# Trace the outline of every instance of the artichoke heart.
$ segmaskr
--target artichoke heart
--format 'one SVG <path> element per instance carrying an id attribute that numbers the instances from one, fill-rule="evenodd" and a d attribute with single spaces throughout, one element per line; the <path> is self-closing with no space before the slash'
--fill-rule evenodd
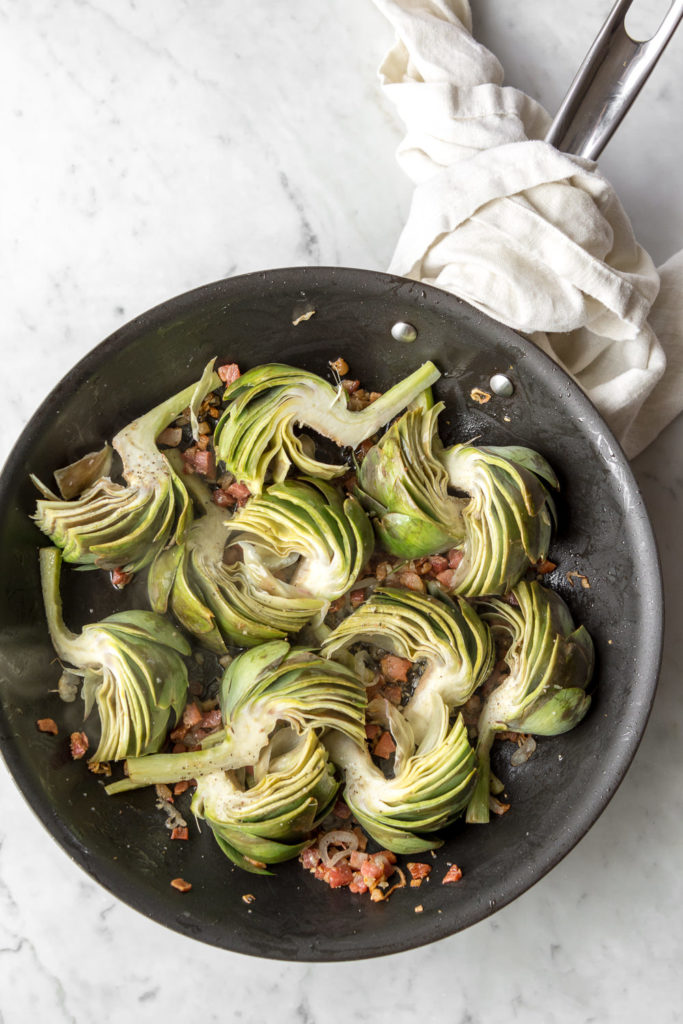
<path id="1" fill-rule="evenodd" d="M 180 716 L 186 700 L 188 683 L 187 670 L 181 654 L 190 655 L 189 645 L 174 627 L 163 617 L 148 611 L 127 611 L 116 613 L 96 623 L 87 624 L 78 636 L 64 625 L 59 587 L 62 557 L 58 548 L 45 548 L 40 551 L 41 582 L 49 631 L 58 657 L 72 666 L 70 672 L 83 678 L 82 694 L 86 718 L 96 703 L 101 729 L 99 745 L 90 760 L 94 762 L 120 760 L 130 755 L 139 756 L 157 751 L 164 743 L 168 729 Z"/>
<path id="2" fill-rule="evenodd" d="M 575 628 L 570 612 L 560 596 L 535 582 L 529 583 L 522 581 L 512 590 L 515 605 L 494 596 L 478 603 L 479 610 L 495 638 L 510 643 L 505 659 L 510 672 L 486 699 L 479 718 L 477 752 L 479 775 L 477 787 L 467 812 L 468 822 L 487 822 L 489 818 L 489 792 L 497 784 L 490 771 L 490 750 L 497 732 L 509 730 L 541 736 L 554 736 L 568 731 L 578 724 L 588 711 L 591 698 L 584 692 L 591 679 L 594 665 L 594 649 L 590 635 L 583 626 Z"/>
<path id="3" fill-rule="evenodd" d="M 345 780 L 344 797 L 356 820 L 382 846 L 396 853 L 410 854 L 439 847 L 443 841 L 431 838 L 430 834 L 443 828 L 455 820 L 465 808 L 472 794 L 476 778 L 476 756 L 469 743 L 461 715 L 450 727 L 448 708 L 437 695 L 433 693 L 429 728 L 417 748 L 397 769 L 394 778 L 387 778 L 374 764 L 366 746 L 358 747 L 346 737 L 335 734 L 323 738 L 332 759 L 342 770 Z"/>
<path id="4" fill-rule="evenodd" d="M 249 775 L 242 782 L 234 771 L 216 772 L 199 777 L 191 811 L 208 822 L 221 849 L 238 866 L 254 873 L 269 873 L 257 863 L 266 864 L 278 863 L 297 856 L 309 841 L 310 834 L 328 813 L 336 797 L 339 786 L 327 753 L 312 729 L 307 729 L 299 737 L 292 729 L 284 728 L 275 733 L 260 760 L 266 762 L 266 771 L 258 777 L 254 772 L 251 787 Z"/>
<path id="5" fill-rule="evenodd" d="M 224 734 L 210 737 L 210 745 L 199 751 L 174 754 L 159 754 L 127 760 L 128 779 L 107 788 L 110 793 L 145 785 L 195 778 L 208 773 L 254 765 L 278 723 L 287 722 L 299 733 L 307 728 L 340 730 L 358 744 L 365 742 L 366 687 L 352 671 L 303 649 L 291 648 L 287 641 L 271 641 L 244 651 L 233 660 L 225 671 L 220 690 L 220 702 L 225 728 Z"/>
<path id="6" fill-rule="evenodd" d="M 303 473 L 329 480 L 346 472 L 347 466 L 319 461 L 307 451 L 307 447 L 295 433 L 296 425 L 306 426 L 340 445 L 356 447 L 392 419 L 426 388 L 439 379 L 440 373 L 431 362 L 427 362 L 363 410 L 351 412 L 347 407 L 347 396 L 341 385 L 336 388 L 315 374 L 280 364 L 266 364 L 247 371 L 226 390 L 225 398 L 230 404 L 216 426 L 214 440 L 218 457 L 237 478 L 247 484 L 252 494 L 260 494 L 269 473 L 275 482 L 282 482 L 292 464 Z"/>
<path id="7" fill-rule="evenodd" d="M 60 500 L 55 497 L 38 500 L 34 518 L 38 526 L 63 553 L 64 560 L 91 568 L 117 569 L 133 573 L 148 565 L 165 546 L 180 539 L 189 522 L 190 506 L 186 488 L 166 457 L 156 447 L 156 438 L 191 402 L 197 394 L 205 395 L 220 383 L 210 363 L 200 381 L 170 398 L 122 429 L 111 443 L 121 457 L 124 485 L 114 482 L 107 476 L 100 476 L 73 501 Z M 35 482 L 44 493 L 49 493 L 35 478 Z"/>
<path id="8" fill-rule="evenodd" d="M 436 693 L 452 709 L 463 705 L 490 673 L 495 655 L 489 629 L 469 603 L 459 598 L 454 601 L 445 596 L 425 596 L 412 591 L 386 587 L 377 589 L 371 598 L 338 625 L 324 642 L 323 653 L 329 657 L 341 649 L 359 641 L 382 646 L 413 662 L 424 659 L 427 665 L 404 711 L 419 743 L 428 730 L 432 711 L 432 695 Z"/>

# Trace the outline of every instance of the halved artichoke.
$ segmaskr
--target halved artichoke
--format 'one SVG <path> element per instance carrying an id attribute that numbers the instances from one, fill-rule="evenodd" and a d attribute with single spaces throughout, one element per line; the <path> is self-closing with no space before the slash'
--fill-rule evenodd
<path id="1" fill-rule="evenodd" d="M 375 766 L 365 745 L 360 747 L 344 735 L 332 734 L 323 739 L 333 761 L 342 769 L 345 779 L 344 797 L 356 820 L 382 846 L 396 853 L 412 854 L 443 845 L 441 840 L 431 838 L 431 834 L 448 825 L 462 813 L 472 794 L 476 776 L 476 758 L 461 717 L 450 728 L 448 707 L 433 693 L 429 727 L 418 747 L 408 756 L 397 758 L 394 778 L 389 779 Z M 404 738 L 398 743 L 405 748 L 405 732 L 411 728 L 403 721 Z"/>
<path id="2" fill-rule="evenodd" d="M 300 555 L 290 580 L 291 585 L 303 593 L 327 601 L 335 600 L 350 588 L 373 552 L 374 538 L 371 523 L 354 497 L 343 498 L 334 486 L 317 479 L 287 480 L 272 487 L 240 509 L 231 522 L 230 544 L 248 543 L 257 550 L 285 559 L 294 554 Z"/>
<path id="3" fill-rule="evenodd" d="M 583 626 L 576 628 L 569 610 L 560 596 L 537 583 L 520 582 L 511 592 L 516 605 L 494 597 L 478 603 L 481 615 L 489 625 L 495 638 L 510 643 L 505 659 L 510 671 L 503 681 L 486 699 L 478 723 L 477 757 L 479 766 L 477 786 L 467 811 L 467 822 L 487 822 L 489 818 L 489 791 L 500 791 L 500 785 L 490 772 L 490 751 L 497 732 L 508 730 L 542 736 L 558 735 L 572 729 L 587 714 L 591 698 L 584 692 L 591 679 L 594 665 L 594 650 L 591 637 Z"/>
<path id="4" fill-rule="evenodd" d="M 98 622 L 85 625 L 80 635 L 73 634 L 64 624 L 59 586 L 62 556 L 58 548 L 45 548 L 40 551 L 41 582 L 49 632 L 58 657 L 70 665 L 70 672 L 83 678 L 82 694 L 86 719 L 95 703 L 99 714 L 101 730 L 99 745 L 90 760 L 96 762 L 122 759 L 130 755 L 140 756 L 157 751 L 165 741 L 167 730 L 179 717 L 185 704 L 188 684 L 187 669 L 180 655 L 189 655 L 190 649 L 186 641 L 166 619 L 152 612 L 135 610 L 116 613 Z"/>
<path id="5" fill-rule="evenodd" d="M 220 701 L 226 731 L 209 738 L 210 744 L 200 751 L 174 754 L 160 754 L 127 760 L 128 779 L 107 788 L 110 793 L 149 784 L 196 778 L 207 773 L 255 764 L 278 722 L 286 722 L 299 732 L 308 727 L 339 730 L 352 738 L 355 743 L 364 743 L 366 692 L 363 684 L 349 669 L 301 649 L 291 648 L 286 641 L 273 641 L 250 649 L 237 656 L 227 668 L 221 684 Z"/>
<path id="6" fill-rule="evenodd" d="M 465 535 L 462 511 L 468 500 L 448 494 L 449 479 L 445 469 L 438 457 L 442 446 L 437 431 L 437 419 L 444 406 L 442 402 L 432 406 L 428 399 L 421 405 L 408 411 L 396 421 L 366 455 L 359 467 L 356 493 L 364 507 L 374 515 L 373 523 L 379 541 L 388 552 L 408 559 L 436 553 L 462 542 Z"/>
<path id="7" fill-rule="evenodd" d="M 298 633 L 302 627 L 326 607 L 326 600 L 312 597 L 274 575 L 274 570 L 280 567 L 283 560 L 269 558 L 264 550 L 258 551 L 246 542 L 242 545 L 242 561 L 229 565 L 223 561 L 224 549 L 231 530 L 231 519 L 226 522 L 224 510 L 212 503 L 208 487 L 205 494 L 200 493 L 195 480 L 190 489 L 203 508 L 203 514 L 192 523 L 184 543 L 161 552 L 150 568 L 148 579 L 148 593 L 152 609 L 164 613 L 169 606 L 178 621 L 205 646 L 219 655 L 227 652 L 226 643 L 244 647 Z"/>
<path id="8" fill-rule="evenodd" d="M 323 653 L 328 657 L 353 643 L 362 642 L 382 646 L 413 662 L 426 659 L 427 665 L 411 698 L 403 712 L 411 725 L 418 743 L 425 736 L 429 727 L 432 710 L 432 695 L 436 693 L 451 709 L 463 705 L 491 671 L 495 654 L 489 630 L 469 603 L 462 599 L 450 600 L 446 595 L 429 597 L 412 591 L 386 587 L 377 589 L 369 599 L 335 628 L 323 643 Z"/>
<path id="9" fill-rule="evenodd" d="M 294 430 L 297 425 L 306 426 L 341 445 L 356 447 L 392 419 L 426 388 L 439 379 L 440 373 L 431 362 L 427 362 L 363 410 L 352 412 L 347 407 L 347 394 L 341 386 L 335 388 L 317 375 L 282 364 L 266 364 L 247 371 L 226 390 L 225 398 L 230 404 L 217 424 L 214 436 L 217 456 L 237 478 L 247 484 L 252 494 L 259 494 L 269 473 L 275 482 L 282 482 L 292 464 L 304 473 L 328 480 L 346 472 L 349 467 L 320 461 L 310 454 Z"/>
<path id="10" fill-rule="evenodd" d="M 405 413 L 366 456 L 359 470 L 357 496 L 374 517 L 373 526 L 385 550 L 408 559 L 437 553 L 453 546 L 464 554 L 453 580 L 452 592 L 468 596 L 504 593 L 521 578 L 528 567 L 547 557 L 554 514 L 553 502 L 542 480 L 556 488 L 557 478 L 544 458 L 532 450 L 516 446 L 501 448 L 459 444 L 444 450 L 438 436 L 436 420 L 444 406 L 441 402 L 430 408 L 425 405 Z M 450 489 L 469 497 L 458 497 L 448 493 Z"/>
<path id="11" fill-rule="evenodd" d="M 336 489 L 325 482 L 288 480 L 255 497 L 231 519 L 208 499 L 202 500 L 204 514 L 193 523 L 184 545 L 160 553 L 150 570 L 148 589 L 153 609 L 163 612 L 169 604 L 178 621 L 206 646 L 218 653 L 225 653 L 225 642 L 246 647 L 298 633 L 310 621 L 323 614 L 329 602 L 344 593 L 354 582 L 372 552 L 373 534 L 368 519 L 354 498 L 342 498 Z M 242 560 L 228 566 L 222 559 L 226 543 L 241 546 Z M 276 574 L 284 569 L 291 573 L 289 582 Z"/>
<path id="12" fill-rule="evenodd" d="M 529 567 L 547 557 L 555 514 L 554 503 L 542 480 L 556 488 L 558 484 L 555 474 L 544 458 L 530 449 L 516 446 L 504 447 L 478 447 L 459 443 L 441 453 L 440 458 L 447 471 L 450 485 L 469 494 L 470 499 L 461 512 L 466 533 L 463 542 L 456 546 L 464 553 L 453 582 L 453 591 L 468 596 L 504 593 L 520 580 Z"/>
<path id="13" fill-rule="evenodd" d="M 210 363 L 199 382 L 185 389 L 131 423 L 117 434 L 111 443 L 121 458 L 126 486 L 101 476 L 74 501 L 59 500 L 33 476 L 34 482 L 47 497 L 38 501 L 34 518 L 38 526 L 63 553 L 64 560 L 91 568 L 120 569 L 129 572 L 137 571 L 149 564 L 164 547 L 182 537 L 190 515 L 189 499 L 184 485 L 156 444 L 156 438 L 199 394 L 203 397 L 220 383 Z"/>
<path id="14" fill-rule="evenodd" d="M 191 811 L 208 822 L 221 849 L 234 863 L 252 873 L 269 874 L 260 864 L 278 863 L 294 857 L 308 844 L 310 834 L 329 812 L 338 792 L 339 785 L 326 751 L 311 728 L 299 736 L 292 729 L 286 728 L 276 732 L 261 757 L 253 776 L 245 775 L 241 781 L 236 772 L 217 772 L 199 777 Z"/>

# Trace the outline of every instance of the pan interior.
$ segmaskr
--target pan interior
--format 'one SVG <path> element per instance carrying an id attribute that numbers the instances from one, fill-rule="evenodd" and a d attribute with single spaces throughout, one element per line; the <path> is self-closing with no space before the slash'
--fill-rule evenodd
<path id="1" fill-rule="evenodd" d="M 661 642 L 661 600 L 658 561 L 646 512 L 625 458 L 593 407 L 561 370 L 531 344 L 446 293 L 387 275 L 341 269 L 297 268 L 228 279 L 181 296 L 136 319 L 95 349 L 67 375 L 34 416 L 11 456 L 0 481 L 0 740 L 5 758 L 23 792 L 50 832 L 91 875 L 122 899 L 163 924 L 217 946 L 259 956 L 296 960 L 345 960 L 395 952 L 441 938 L 474 923 L 522 893 L 565 855 L 596 819 L 623 777 L 643 732 L 654 693 Z M 420 888 L 421 915 L 414 915 L 415 900 L 398 891 L 385 905 L 326 887 L 294 863 L 276 867 L 273 877 L 249 876 L 231 867 L 206 830 L 187 844 L 169 842 L 151 791 L 107 799 L 102 781 L 68 756 L 68 733 L 82 727 L 80 702 L 64 706 L 53 691 L 60 673 L 47 635 L 40 595 L 36 549 L 45 541 L 29 519 L 36 498 L 27 473 L 49 482 L 54 469 L 97 447 L 130 420 L 196 378 L 209 358 L 238 362 L 242 370 L 267 361 L 284 361 L 332 378 L 328 362 L 342 355 L 366 388 L 382 391 L 430 358 L 444 373 L 434 392 L 448 406 L 443 418 L 448 441 L 481 439 L 482 443 L 531 445 L 549 460 L 561 479 L 560 524 L 550 555 L 559 566 L 549 579 L 595 639 L 598 663 L 593 709 L 574 732 L 541 741 L 529 763 L 512 769 L 508 743 L 499 747 L 493 767 L 507 784 L 513 808 L 488 826 L 453 826 L 433 863 L 432 884 Z M 73 627 L 140 600 L 140 587 L 119 593 L 103 584 L 102 574 L 67 572 L 64 613 Z M 492 373 L 507 374 L 515 393 L 479 404 L 470 397 L 474 388 L 489 392 Z M 417 341 L 394 341 L 390 328 L 400 320 L 416 327 Z M 51 716 L 61 724 L 58 739 L 36 733 L 35 720 Z M 464 878 L 456 886 L 439 885 L 450 861 L 460 864 Z M 192 881 L 192 892 L 182 897 L 168 885 L 178 875 Z M 566 574 L 582 573 L 589 587 Z M 248 906 L 241 898 L 246 892 L 256 897 Z"/>

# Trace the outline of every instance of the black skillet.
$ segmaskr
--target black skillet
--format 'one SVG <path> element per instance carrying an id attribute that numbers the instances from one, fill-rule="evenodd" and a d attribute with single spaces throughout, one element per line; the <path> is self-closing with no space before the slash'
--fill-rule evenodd
<path id="1" fill-rule="evenodd" d="M 528 889 L 572 848 L 601 813 L 625 774 L 643 732 L 655 690 L 661 645 L 662 601 L 657 554 L 644 505 L 624 455 L 590 402 L 558 367 L 529 342 L 445 292 L 378 273 L 344 269 L 296 268 L 227 279 L 172 299 L 129 323 L 92 351 L 59 384 L 33 417 L 12 453 L 0 481 L 0 746 L 20 789 L 51 834 L 88 873 L 117 896 L 156 921 L 211 944 L 251 955 L 292 960 L 346 960 L 396 952 L 442 938 L 481 920 Z M 386 904 L 327 888 L 293 862 L 276 868 L 273 877 L 251 876 L 231 867 L 206 829 L 187 843 L 169 842 L 151 791 L 108 799 L 102 781 L 68 756 L 67 735 L 82 726 L 80 703 L 64 705 L 53 692 L 59 672 L 47 634 L 40 594 L 36 549 L 45 540 L 29 519 L 36 498 L 28 472 L 50 481 L 52 471 L 101 444 L 131 419 L 197 378 L 209 357 L 238 362 L 243 369 L 271 360 L 285 361 L 330 377 L 328 362 L 341 354 L 367 388 L 384 390 L 429 358 L 444 372 L 434 391 L 447 405 L 444 423 L 447 440 L 481 438 L 484 443 L 532 445 L 552 463 L 561 479 L 560 523 L 550 556 L 559 566 L 549 579 L 596 641 L 597 667 L 592 709 L 580 727 L 561 737 L 540 740 L 533 758 L 517 769 L 509 766 L 510 744 L 500 744 L 493 763 L 511 795 L 511 811 L 486 826 L 454 825 L 433 863 L 432 880 L 417 890 L 397 891 Z M 142 599 L 142 580 L 120 593 L 109 587 L 105 574 L 66 571 L 66 623 L 74 627 Z M 490 377 L 505 373 L 515 392 L 480 405 L 470 397 L 475 387 L 491 394 Z M 391 329 L 399 321 L 414 325 L 418 337 L 412 344 L 393 339 Z M 52 716 L 61 725 L 58 738 L 37 732 L 35 721 Z M 454 886 L 439 884 L 451 861 L 461 866 L 464 878 Z M 178 875 L 192 882 L 192 891 L 182 896 L 168 884 Z M 312 309 L 315 315 L 293 326 L 298 316 Z"/>

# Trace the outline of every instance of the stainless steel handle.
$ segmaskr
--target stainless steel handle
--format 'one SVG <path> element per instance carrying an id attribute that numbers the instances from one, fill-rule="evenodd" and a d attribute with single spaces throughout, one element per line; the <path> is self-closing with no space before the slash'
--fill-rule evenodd
<path id="1" fill-rule="evenodd" d="M 625 28 L 625 17 L 634 0 L 617 0 L 605 23 L 583 62 L 545 138 L 560 150 L 592 159 L 597 159 L 636 97 L 683 17 L 683 0 L 674 0 L 656 32 L 650 39 L 640 42 L 633 40 Z"/>

